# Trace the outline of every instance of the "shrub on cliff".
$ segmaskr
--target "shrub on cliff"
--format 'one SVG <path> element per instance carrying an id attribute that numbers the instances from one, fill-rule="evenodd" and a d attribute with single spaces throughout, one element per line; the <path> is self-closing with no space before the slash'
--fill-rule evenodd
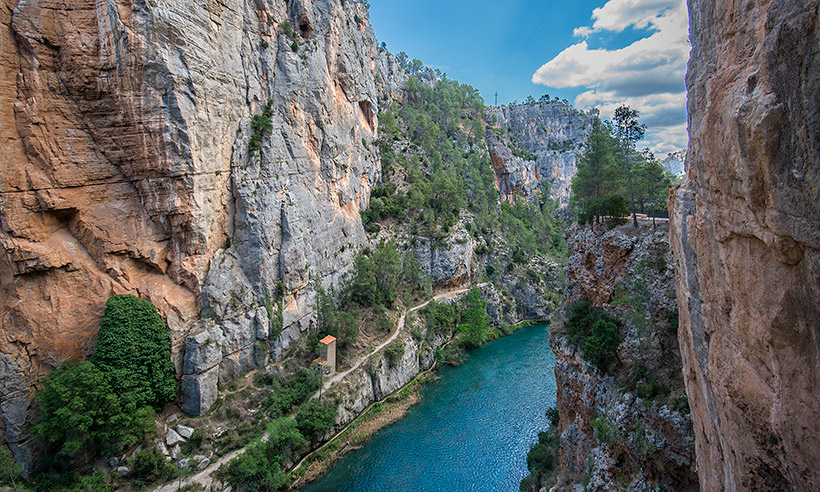
<path id="1" fill-rule="evenodd" d="M 266 408 L 271 416 L 278 417 L 286 414 L 295 406 L 300 404 L 305 401 L 314 393 L 319 390 L 321 383 L 320 377 L 313 369 L 305 368 L 301 368 L 296 372 L 289 376 L 284 384 L 274 383 L 274 390 L 268 397 L 266 404 Z"/>
<path id="2" fill-rule="evenodd" d="M 552 428 L 547 431 L 538 433 L 538 441 L 530 450 L 527 455 L 527 467 L 530 473 L 527 477 L 521 481 L 519 488 L 521 492 L 534 492 L 538 490 L 543 486 L 558 464 L 558 442 L 556 429 Z"/>
<path id="3" fill-rule="evenodd" d="M 617 346 L 624 340 L 619 333 L 617 324 L 611 320 L 603 319 L 599 319 L 594 322 L 590 335 L 585 339 L 582 357 L 588 362 L 594 365 L 604 373 L 610 364 L 616 359 L 615 352 Z"/>
<path id="4" fill-rule="evenodd" d="M 177 473 L 177 468 L 174 464 L 167 461 L 160 451 L 157 448 L 153 447 L 149 449 L 144 449 L 135 454 L 133 465 L 133 469 L 130 478 L 139 485 L 145 485 L 159 481 L 167 481 L 174 477 Z"/>
<path id="5" fill-rule="evenodd" d="M 151 303 L 130 295 L 114 295 L 107 301 L 104 314 L 101 320 L 97 344 L 91 360 L 100 370 L 110 377 L 111 386 L 117 393 L 128 410 L 133 411 L 147 404 L 158 410 L 175 397 L 177 389 L 170 349 L 169 331 L 156 309 Z"/>
<path id="6" fill-rule="evenodd" d="M 154 428 L 154 415 L 151 407 L 130 408 L 114 390 L 109 375 L 90 362 L 78 362 L 68 361 L 61 368 L 51 372 L 41 383 L 42 387 L 36 393 L 42 418 L 32 429 L 36 437 L 57 446 L 56 457 L 72 457 L 84 454 L 116 452 L 123 447 L 135 443 Z"/>
<path id="7" fill-rule="evenodd" d="M 392 368 L 397 366 L 397 364 L 401 359 L 404 355 L 405 351 L 405 347 L 404 343 L 400 340 L 395 340 L 387 345 L 384 350 L 386 359 L 388 366 Z"/>
<path id="8" fill-rule="evenodd" d="M 16 482 L 20 477 L 22 472 L 22 468 L 14 459 L 10 451 L 3 446 L 0 446 L 0 484 L 6 484 L 14 486 L 16 490 Z"/>
<path id="9" fill-rule="evenodd" d="M 586 301 L 576 302 L 570 309 L 570 313 L 566 325 L 567 334 L 571 344 L 582 349 L 582 356 L 584 360 L 594 365 L 605 372 L 610 364 L 615 360 L 615 350 L 622 340 L 619 331 L 619 323 L 617 319 Z"/>
<path id="10" fill-rule="evenodd" d="M 295 417 L 297 426 L 302 435 L 311 441 L 314 441 L 324 435 L 333 427 L 336 417 L 336 408 L 333 404 L 320 402 L 318 399 L 313 399 L 302 405 L 297 412 Z"/>

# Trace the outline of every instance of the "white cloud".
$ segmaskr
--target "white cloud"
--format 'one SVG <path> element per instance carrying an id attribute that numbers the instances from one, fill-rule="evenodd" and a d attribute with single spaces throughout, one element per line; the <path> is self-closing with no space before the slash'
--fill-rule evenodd
<path id="1" fill-rule="evenodd" d="M 650 29 L 651 34 L 624 47 L 612 49 L 591 47 L 586 39 L 568 47 L 537 70 L 532 77 L 532 82 L 556 88 L 582 88 L 587 90 L 576 97 L 575 105 L 580 108 L 598 107 L 604 116 L 610 117 L 616 106 L 627 104 L 641 112 L 641 121 L 649 127 L 646 143 L 657 152 L 674 144 L 675 150 L 686 147 L 684 78 L 690 47 L 688 43 L 688 15 L 684 0 L 610 0 L 602 7 L 594 9 L 592 16 L 593 25 L 576 27 L 574 35 L 588 38 L 602 32 L 619 32 L 631 26 L 640 29 Z"/>
<path id="2" fill-rule="evenodd" d="M 619 32 L 630 26 L 641 28 L 657 26 L 658 20 L 666 13 L 683 4 L 677 0 L 611 0 L 602 7 L 594 9 L 592 16 L 595 21 L 592 27 L 592 31 L 612 31 Z"/>

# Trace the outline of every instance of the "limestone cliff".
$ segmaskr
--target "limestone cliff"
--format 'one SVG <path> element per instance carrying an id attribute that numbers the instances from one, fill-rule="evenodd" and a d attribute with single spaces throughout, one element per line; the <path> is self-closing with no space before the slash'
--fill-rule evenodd
<path id="1" fill-rule="evenodd" d="M 256 342 L 269 343 L 277 356 L 309 323 L 313 281 L 335 282 L 350 265 L 365 236 L 359 215 L 381 170 L 371 143 L 377 135 L 379 103 L 395 92 L 403 77 L 389 56 L 379 50 L 363 4 L 335 0 L 242 0 L 193 2 L 2 0 L 0 35 L 0 129 L 4 162 L 0 174 L 0 241 L 4 247 L 0 264 L 0 402 L 5 438 L 20 461 L 27 461 L 21 442 L 33 382 L 63 360 L 88 356 L 106 298 L 114 293 L 135 293 L 154 302 L 170 326 L 178 371 L 183 373 L 183 400 L 191 411 L 206 407 L 217 382 L 255 364 Z M 272 131 L 261 135 L 261 150 L 249 150 L 252 116 L 261 114 L 269 104 Z M 262 307 L 280 283 L 284 285 L 284 313 Z M 206 354 L 197 343 L 206 331 L 223 342 Z M 272 315 L 284 317 L 282 334 L 269 332 Z M 183 346 L 192 352 L 183 364 Z"/>
<path id="2" fill-rule="evenodd" d="M 532 197 L 546 186 L 552 199 L 556 199 L 561 206 L 568 206 L 571 181 L 575 173 L 578 156 L 591 130 L 592 116 L 569 106 L 564 102 L 554 100 L 535 103 L 510 106 L 490 107 L 487 111 L 488 124 L 494 126 L 486 133 L 491 158 L 496 177 L 496 186 L 504 200 L 514 201 L 517 197 Z"/>
<path id="3" fill-rule="evenodd" d="M 695 430 L 699 479 L 703 490 L 820 490 L 820 348 L 820 83 L 820 36 L 817 0 L 726 2 L 689 0 L 691 59 L 687 76 L 690 139 L 686 177 L 670 198 L 671 240 L 676 259 L 678 300 L 681 307 L 679 336 L 685 377 Z"/>
<path id="4" fill-rule="evenodd" d="M 560 464 L 554 483 L 568 489 L 582 482 L 586 484 L 584 490 L 698 490 L 693 446 L 694 438 L 684 391 L 679 350 L 675 334 L 677 304 L 674 293 L 674 271 L 665 226 L 656 230 L 644 225 L 638 231 L 626 225 L 604 233 L 574 226 L 567 231 L 569 255 L 566 273 L 565 307 L 551 324 L 550 343 L 556 358 L 555 370 L 559 419 L 557 427 Z M 588 347 L 574 343 L 568 320 L 573 305 L 585 300 L 617 319 L 623 341 L 618 345 L 614 360 L 604 371 L 596 367 L 583 355 Z"/>

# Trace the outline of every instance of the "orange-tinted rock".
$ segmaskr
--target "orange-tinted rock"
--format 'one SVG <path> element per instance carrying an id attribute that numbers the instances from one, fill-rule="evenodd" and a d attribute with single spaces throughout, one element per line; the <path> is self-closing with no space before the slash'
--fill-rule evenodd
<path id="1" fill-rule="evenodd" d="M 677 290 L 680 309 L 679 339 L 697 443 L 698 474 L 703 490 L 820 490 L 820 323 L 820 32 L 818 28 L 818 1 L 799 0 L 730 2 L 690 0 L 690 37 L 693 46 L 687 79 L 690 141 L 687 157 L 687 176 L 670 198 L 669 208 L 673 218 L 671 240 L 677 261 Z"/>
<path id="2" fill-rule="evenodd" d="M 276 341 L 267 340 L 277 355 L 310 324 L 314 282 L 337 283 L 366 239 L 359 215 L 381 170 L 374 148 L 380 95 L 397 91 L 397 68 L 392 59 L 380 53 L 364 7 L 358 3 L 297 1 L 153 2 L 70 0 L 0 0 L 0 194 L 0 243 L 3 247 L 0 270 L 0 408 L 4 421 L 1 434 L 22 461 L 22 421 L 36 380 L 64 360 L 89 356 L 106 299 L 113 293 L 133 293 L 154 303 L 170 326 L 175 360 L 181 374 L 185 339 L 200 329 L 196 322 L 203 307 L 218 315 L 212 322 L 232 341 L 233 327 L 260 310 L 266 295 L 285 283 L 285 333 Z M 272 131 L 262 139 L 261 150 L 250 152 L 251 117 L 262 112 L 269 101 L 272 105 Z M 225 357 L 245 369 L 257 337 L 243 337 L 241 347 L 223 347 Z M 299 52 L 276 25 L 286 18 L 299 27 Z M 356 14 L 365 19 L 360 29 L 347 21 Z"/>

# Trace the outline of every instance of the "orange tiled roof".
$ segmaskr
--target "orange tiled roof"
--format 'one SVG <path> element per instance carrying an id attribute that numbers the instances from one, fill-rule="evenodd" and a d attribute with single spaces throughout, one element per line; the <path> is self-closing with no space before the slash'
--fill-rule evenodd
<path id="1" fill-rule="evenodd" d="M 321 340 L 320 339 L 320 343 L 327 345 L 336 340 L 336 338 L 330 335 L 327 335 L 326 337 Z"/>

